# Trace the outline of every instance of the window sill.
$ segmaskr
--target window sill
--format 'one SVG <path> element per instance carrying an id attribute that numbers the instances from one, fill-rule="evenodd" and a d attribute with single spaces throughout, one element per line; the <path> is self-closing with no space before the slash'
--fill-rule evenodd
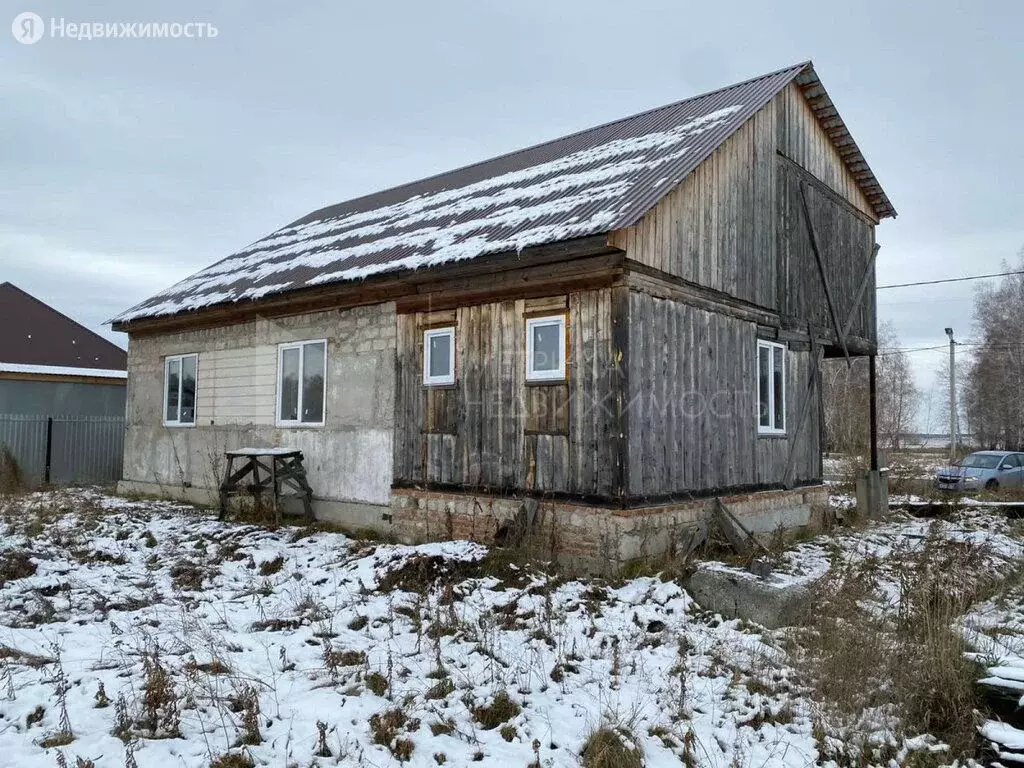
<path id="1" fill-rule="evenodd" d="M 190 423 L 172 422 L 168 422 L 164 421 L 162 425 L 166 428 L 193 428 L 197 425 L 195 422 Z"/>
<path id="2" fill-rule="evenodd" d="M 434 390 L 457 389 L 457 382 L 423 382 L 421 386 L 424 389 Z"/>
<path id="3" fill-rule="evenodd" d="M 567 376 L 561 376 L 556 378 L 549 378 L 527 379 L 524 382 L 525 386 L 544 386 L 559 385 L 567 383 Z"/>
<path id="4" fill-rule="evenodd" d="M 773 439 L 788 439 L 788 434 L 785 430 L 779 431 L 762 431 L 758 430 L 758 438 Z"/>
<path id="5" fill-rule="evenodd" d="M 313 429 L 322 428 L 325 426 L 325 422 L 314 423 L 310 422 L 275 422 L 275 427 L 283 429 L 305 429 L 309 428 Z"/>

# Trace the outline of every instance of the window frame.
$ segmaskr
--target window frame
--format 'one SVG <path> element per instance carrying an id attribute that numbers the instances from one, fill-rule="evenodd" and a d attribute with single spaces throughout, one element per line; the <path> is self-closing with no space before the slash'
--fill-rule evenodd
<path id="1" fill-rule="evenodd" d="M 567 358 L 567 318 L 565 313 L 526 318 L 526 381 L 546 383 L 564 381 L 566 380 Z M 561 337 L 559 366 L 557 370 L 537 370 L 533 369 L 534 357 L 534 328 L 547 325 L 558 325 Z"/>
<path id="2" fill-rule="evenodd" d="M 423 331 L 423 386 L 450 386 L 455 384 L 456 378 L 456 338 L 454 326 L 443 326 L 445 327 L 428 328 Z M 430 363 L 432 358 L 430 348 L 430 339 L 441 336 L 448 336 L 450 341 L 449 352 L 449 373 L 442 376 L 431 376 L 430 371 Z"/>
<path id="3" fill-rule="evenodd" d="M 328 359 L 329 346 L 326 338 L 279 343 L 277 355 L 277 370 L 275 396 L 275 426 L 291 428 L 323 427 L 326 422 L 327 399 Z M 305 356 L 303 350 L 305 346 L 314 344 L 324 344 L 324 368 L 322 401 L 323 409 L 320 422 L 301 421 L 303 406 L 304 389 L 303 385 Z M 287 420 L 281 418 L 281 404 L 283 364 L 283 353 L 289 349 L 299 349 L 299 363 L 297 397 L 297 420 Z"/>
<path id="4" fill-rule="evenodd" d="M 787 427 L 788 417 L 786 404 L 787 396 L 787 356 L 788 348 L 786 344 L 768 340 L 758 339 L 757 344 L 757 416 L 757 427 L 759 435 L 776 437 L 787 435 Z M 761 409 L 760 392 L 761 370 L 761 348 L 767 348 L 770 352 L 769 358 L 770 370 L 768 393 L 769 398 L 768 411 L 771 423 L 768 427 L 761 424 Z M 774 382 L 775 356 L 781 354 L 782 364 L 782 426 L 774 425 L 775 413 L 775 389 Z"/>
<path id="5" fill-rule="evenodd" d="M 166 427 L 181 427 L 188 428 L 196 426 L 198 418 L 198 380 L 199 376 L 198 353 L 181 353 L 164 357 L 161 411 L 162 424 Z M 195 389 L 193 407 L 193 419 L 189 422 L 181 422 L 181 407 L 183 391 L 183 378 L 182 374 L 183 362 L 187 358 L 195 358 Z M 171 421 L 167 417 L 167 402 L 170 384 L 169 377 L 170 364 L 174 361 L 179 362 L 178 384 L 177 419 Z"/>

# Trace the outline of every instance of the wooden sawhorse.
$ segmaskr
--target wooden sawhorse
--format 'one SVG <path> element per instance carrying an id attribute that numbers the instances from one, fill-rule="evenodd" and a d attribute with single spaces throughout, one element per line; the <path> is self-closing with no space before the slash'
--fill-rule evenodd
<path id="1" fill-rule="evenodd" d="M 245 448 L 226 451 L 227 467 L 220 488 L 220 520 L 225 519 L 229 497 L 234 495 L 251 494 L 258 500 L 263 493 L 271 492 L 275 526 L 280 523 L 279 501 L 281 496 L 297 496 L 301 498 L 305 514 L 312 520 L 313 514 L 311 505 L 312 491 L 306 479 L 302 452 L 291 448 L 267 447 L 263 448 Z M 241 466 L 235 470 L 235 462 L 240 462 Z M 244 481 L 251 476 L 249 483 Z"/>

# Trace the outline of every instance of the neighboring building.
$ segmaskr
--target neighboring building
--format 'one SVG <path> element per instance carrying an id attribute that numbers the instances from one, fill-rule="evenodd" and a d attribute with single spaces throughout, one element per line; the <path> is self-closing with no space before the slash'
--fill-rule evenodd
<path id="1" fill-rule="evenodd" d="M 113 326 L 129 333 L 129 404 L 123 488 L 211 499 L 224 448 L 275 444 L 304 451 L 318 515 L 390 530 L 401 538 L 492 537 L 512 519 L 530 524 L 556 556 L 612 565 L 669 551 L 721 499 L 754 531 L 807 524 L 824 512 L 819 373 L 822 355 L 875 355 L 874 228 L 893 209 L 812 68 L 807 63 L 432 178 L 315 211 L 120 315 Z"/>
<path id="2" fill-rule="evenodd" d="M 127 355 L 124 350 L 8 282 L 0 283 L 0 414 L 55 416 L 125 417 Z"/>

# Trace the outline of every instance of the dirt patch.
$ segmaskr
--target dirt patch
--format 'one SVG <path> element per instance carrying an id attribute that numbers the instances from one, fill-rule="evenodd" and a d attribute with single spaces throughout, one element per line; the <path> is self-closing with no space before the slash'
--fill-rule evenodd
<path id="1" fill-rule="evenodd" d="M 32 560 L 32 553 L 25 550 L 17 550 L 12 552 L 5 553 L 0 560 L 0 588 L 5 586 L 7 582 L 29 577 L 35 574 L 38 566 Z"/>
<path id="2" fill-rule="evenodd" d="M 400 565 L 390 570 L 379 580 L 378 591 L 383 593 L 399 590 L 422 593 L 430 590 L 439 585 L 449 584 L 480 576 L 482 572 L 480 561 L 458 561 L 442 556 L 417 555 L 407 559 Z"/>

